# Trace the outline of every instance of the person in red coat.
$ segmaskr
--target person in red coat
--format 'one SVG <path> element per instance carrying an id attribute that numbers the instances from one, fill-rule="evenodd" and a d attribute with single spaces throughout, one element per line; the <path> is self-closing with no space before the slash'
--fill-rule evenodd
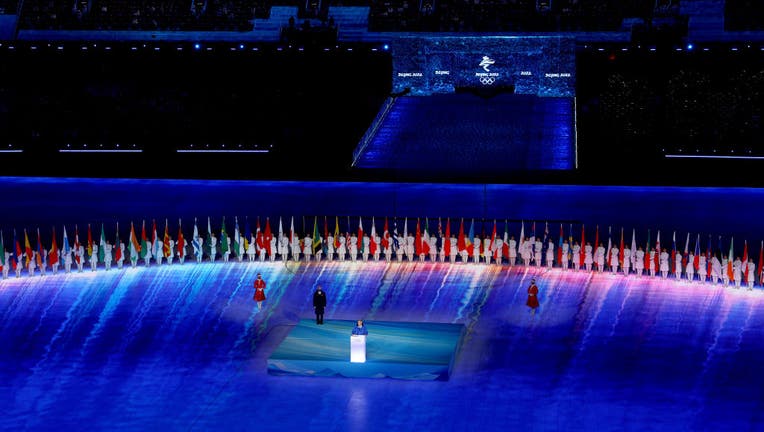
<path id="1" fill-rule="evenodd" d="M 256 279 L 254 283 L 254 287 L 255 291 L 253 299 L 257 302 L 258 309 L 262 309 L 262 303 L 266 298 L 264 292 L 266 286 L 266 282 L 262 278 L 262 276 L 259 272 Z"/>
<path id="2" fill-rule="evenodd" d="M 535 282 L 535 279 L 532 279 L 531 283 L 527 290 L 528 294 L 526 305 L 531 308 L 531 314 L 535 314 L 536 310 L 539 306 L 538 295 L 539 291 L 538 287 Z"/>

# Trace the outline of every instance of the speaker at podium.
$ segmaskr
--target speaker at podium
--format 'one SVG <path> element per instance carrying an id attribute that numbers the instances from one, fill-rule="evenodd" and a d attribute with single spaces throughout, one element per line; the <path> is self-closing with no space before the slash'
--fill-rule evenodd
<path id="1" fill-rule="evenodd" d="M 362 320 L 358 320 L 355 327 L 353 328 L 350 339 L 350 359 L 351 363 L 366 363 L 366 338 L 369 333 Z"/>

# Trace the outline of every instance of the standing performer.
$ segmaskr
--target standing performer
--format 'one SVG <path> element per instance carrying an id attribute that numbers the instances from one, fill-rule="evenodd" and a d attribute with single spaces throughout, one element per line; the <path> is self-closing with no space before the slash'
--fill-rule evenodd
<path id="1" fill-rule="evenodd" d="M 535 279 L 532 279 L 531 283 L 527 290 L 528 295 L 527 299 L 526 304 L 530 309 L 530 313 L 535 316 L 536 311 L 539 306 L 538 296 L 539 290 L 535 282 Z"/>
<path id="2" fill-rule="evenodd" d="M 313 305 L 314 311 L 316 315 L 316 323 L 322 326 L 323 322 L 324 313 L 327 302 L 326 296 L 322 289 L 321 285 L 318 285 L 316 290 L 313 296 Z"/>
<path id="3" fill-rule="evenodd" d="M 261 273 L 258 273 L 254 285 L 255 292 L 253 298 L 257 302 L 257 306 L 260 311 L 262 308 L 262 303 L 266 298 L 265 293 L 264 295 L 264 290 L 266 286 L 266 282 L 262 278 Z"/>

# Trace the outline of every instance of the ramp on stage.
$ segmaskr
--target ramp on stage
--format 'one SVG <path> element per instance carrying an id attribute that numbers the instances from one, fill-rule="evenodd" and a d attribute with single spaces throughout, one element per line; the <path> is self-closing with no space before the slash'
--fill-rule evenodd
<path id="1" fill-rule="evenodd" d="M 464 328 L 462 324 L 414 322 L 365 321 L 369 331 L 367 339 L 367 359 L 365 363 L 350 363 L 350 334 L 355 322 L 347 320 L 326 320 L 322 326 L 316 325 L 314 320 L 302 319 L 290 332 L 268 359 L 268 373 L 272 375 L 325 376 L 339 376 L 353 378 L 391 378 L 411 380 L 448 380 L 460 344 Z"/>

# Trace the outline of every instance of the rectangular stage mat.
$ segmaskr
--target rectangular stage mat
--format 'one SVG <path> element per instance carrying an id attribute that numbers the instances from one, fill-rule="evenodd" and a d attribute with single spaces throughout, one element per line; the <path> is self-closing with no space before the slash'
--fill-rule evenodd
<path id="1" fill-rule="evenodd" d="M 321 376 L 337 376 L 355 378 L 390 378 L 412 380 L 447 380 L 462 339 L 464 328 L 463 324 L 369 321 L 365 321 L 368 332 L 365 363 L 350 363 L 350 335 L 356 321 L 344 320 L 326 320 L 323 325 L 317 325 L 314 320 L 302 319 L 290 332 L 268 359 L 268 373 L 274 375 Z"/>

